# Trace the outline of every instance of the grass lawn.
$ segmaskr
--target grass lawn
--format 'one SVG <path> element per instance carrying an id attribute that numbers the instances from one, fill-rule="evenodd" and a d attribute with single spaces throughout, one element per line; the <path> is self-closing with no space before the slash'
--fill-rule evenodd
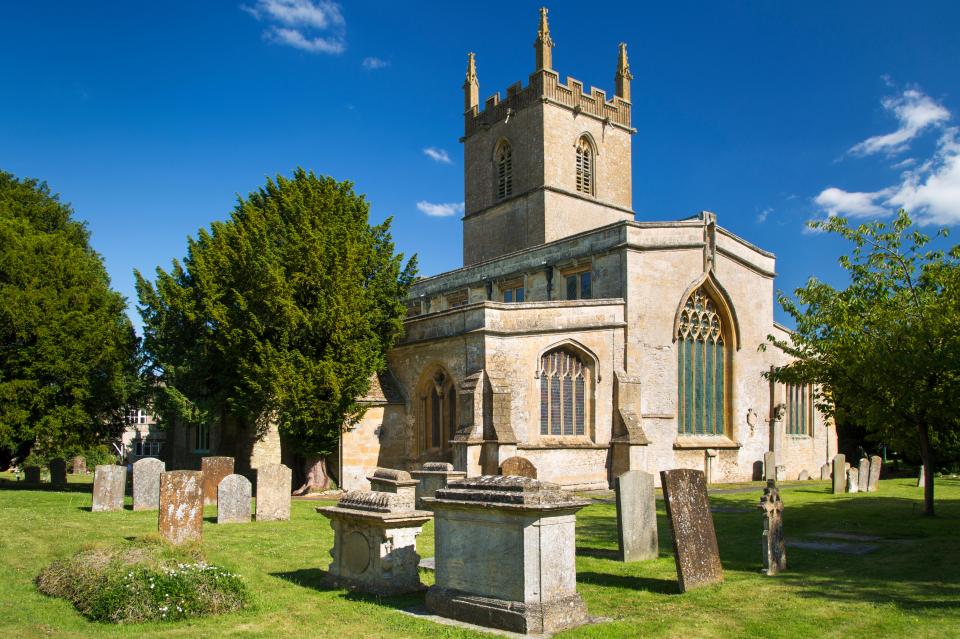
<path id="1" fill-rule="evenodd" d="M 938 518 L 926 519 L 920 515 L 920 493 L 911 479 L 883 480 L 880 493 L 829 496 L 827 482 L 813 481 L 784 488 L 786 539 L 817 540 L 816 533 L 836 532 L 883 537 L 872 554 L 854 555 L 787 547 L 788 571 L 772 579 L 759 573 L 761 517 L 754 509 L 760 493 L 714 495 L 710 503 L 724 511 L 713 513 L 726 580 L 722 585 L 682 595 L 678 593 L 668 525 L 659 502 L 661 559 L 651 562 L 624 565 L 610 558 L 616 546 L 615 508 L 607 504 L 592 505 L 578 514 L 578 587 L 592 615 L 612 618 L 609 622 L 563 633 L 563 637 L 672 637 L 681 638 L 960 637 L 960 480 L 938 480 Z M 35 590 L 32 579 L 52 560 L 72 554 L 90 542 L 108 542 L 155 532 L 158 518 L 151 512 L 90 513 L 90 489 L 65 491 L 19 490 L 4 482 L 0 487 L 0 637 L 484 637 L 488 635 L 411 618 L 395 610 L 422 603 L 422 595 L 381 599 L 318 586 L 322 570 L 328 568 L 332 534 L 328 521 L 313 510 L 320 502 L 293 501 L 292 521 L 219 526 L 210 521 L 216 510 L 208 509 L 203 544 L 209 560 L 243 574 L 255 597 L 252 610 L 198 621 L 119 627 L 87 622 L 65 601 L 45 597 Z M 420 555 L 433 555 L 433 527 L 428 524 L 419 540 Z"/>

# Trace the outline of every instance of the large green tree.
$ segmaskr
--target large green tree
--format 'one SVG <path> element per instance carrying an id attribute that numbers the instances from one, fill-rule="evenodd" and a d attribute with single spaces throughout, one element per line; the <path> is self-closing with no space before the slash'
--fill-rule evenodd
<path id="1" fill-rule="evenodd" d="M 390 220 L 372 227 L 368 222 L 369 204 L 353 192 L 352 185 L 298 169 L 291 178 L 279 176 L 237 203 L 228 220 L 214 223 L 189 241 L 184 261 L 174 261 L 170 272 L 158 268 L 155 284 L 136 273 L 144 330 L 145 349 L 155 372 L 160 410 L 188 424 L 217 422 L 227 416 L 259 429 L 273 424 L 306 455 L 306 485 L 323 486 L 326 475 L 321 459 L 335 450 L 343 424 L 363 414 L 357 401 L 368 391 L 370 375 L 385 368 L 385 352 L 401 334 L 404 311 L 403 299 L 415 275 L 415 258 L 403 265 L 403 256 L 395 253 L 389 230 Z"/>
<path id="2" fill-rule="evenodd" d="M 22 458 L 32 449 L 45 456 L 98 443 L 122 431 L 125 407 L 137 385 L 136 350 L 138 341 L 125 309 L 125 299 L 112 289 L 101 258 L 89 245 L 89 234 L 84 224 L 72 219 L 73 211 L 41 181 L 22 179 L 0 170 L 0 447 Z"/>
<path id="3" fill-rule="evenodd" d="M 938 452 L 956 448 L 960 424 L 960 284 L 960 245 L 947 250 L 931 248 L 930 237 L 917 230 L 903 210 L 892 223 L 874 222 L 853 227 L 842 216 L 811 224 L 814 228 L 839 234 L 853 245 L 850 254 L 839 258 L 850 279 L 846 288 L 838 289 L 814 278 L 795 292 L 796 299 L 781 295 L 780 302 L 797 324 L 790 341 L 770 340 L 797 359 L 795 363 L 772 374 L 776 380 L 791 382 L 814 382 L 822 386 L 819 399 L 822 410 L 831 411 L 838 407 L 854 415 L 876 440 L 919 451 L 925 479 L 924 510 L 927 515 L 934 515 L 934 472 Z"/>

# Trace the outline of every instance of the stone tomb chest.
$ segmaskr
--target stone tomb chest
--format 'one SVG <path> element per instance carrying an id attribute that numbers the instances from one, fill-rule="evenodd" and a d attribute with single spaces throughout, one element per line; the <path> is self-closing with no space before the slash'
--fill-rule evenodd
<path id="1" fill-rule="evenodd" d="M 587 610 L 576 589 L 575 546 L 575 513 L 589 503 L 561 490 L 556 484 L 514 476 L 481 476 L 454 481 L 423 502 L 435 512 L 435 536 L 436 584 L 427 592 L 426 605 L 430 611 L 443 616 L 490 627 L 531 634 L 555 632 L 588 622 Z"/>

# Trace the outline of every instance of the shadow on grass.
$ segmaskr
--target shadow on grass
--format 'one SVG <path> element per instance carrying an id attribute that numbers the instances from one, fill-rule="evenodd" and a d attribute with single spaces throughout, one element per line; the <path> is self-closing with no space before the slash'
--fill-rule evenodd
<path id="1" fill-rule="evenodd" d="M 47 482 L 35 483 L 30 483 L 22 481 L 12 481 L 4 479 L 0 479 L 0 490 L 32 491 L 59 492 L 92 493 L 92 483 L 80 483 L 52 484 Z"/>
<path id="2" fill-rule="evenodd" d="M 665 594 L 680 594 L 678 582 L 674 580 L 652 578 L 648 577 L 591 572 L 577 572 L 577 582 L 611 588 L 649 591 Z"/>
<path id="3" fill-rule="evenodd" d="M 299 586 L 309 588 L 321 592 L 340 592 L 340 597 L 350 601 L 359 601 L 371 603 L 398 610 L 408 608 L 412 605 L 423 604 L 424 598 L 424 592 L 390 596 L 375 595 L 352 590 L 342 584 L 336 583 L 336 578 L 327 571 L 316 568 L 310 568 L 287 572 L 269 573 L 273 576 L 280 578 Z"/>
<path id="4" fill-rule="evenodd" d="M 619 561 L 619 551 L 612 549 L 599 548 L 584 546 L 577 546 L 576 551 L 577 556 L 589 557 L 597 559 L 602 559 L 615 561 Z"/>

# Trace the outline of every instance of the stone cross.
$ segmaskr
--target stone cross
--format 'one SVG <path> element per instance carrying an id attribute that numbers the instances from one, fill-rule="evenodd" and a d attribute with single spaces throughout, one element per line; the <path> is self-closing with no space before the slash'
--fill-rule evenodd
<path id="1" fill-rule="evenodd" d="M 175 545 L 191 542 L 200 542 L 202 535 L 203 509 L 204 503 L 202 471 L 182 471 L 162 472 L 160 480 L 159 516 L 158 521 L 160 535 L 165 540 Z"/>
<path id="2" fill-rule="evenodd" d="M 874 492 L 879 491 L 879 482 L 883 461 L 880 456 L 872 456 L 870 459 L 869 486 L 869 491 Z"/>
<path id="3" fill-rule="evenodd" d="M 92 508 L 92 512 L 100 512 L 119 511 L 123 509 L 127 470 L 126 466 L 112 465 L 97 465 L 95 469 Z"/>
<path id="4" fill-rule="evenodd" d="M 847 472 L 847 493 L 857 493 L 859 490 L 859 469 L 851 467 Z"/>
<path id="5" fill-rule="evenodd" d="M 217 490 L 220 482 L 225 477 L 234 472 L 234 457 L 218 456 L 220 457 L 203 457 L 201 460 L 201 470 L 203 473 L 203 481 L 202 485 L 204 501 L 204 505 L 217 504 Z"/>
<path id="6" fill-rule="evenodd" d="M 504 460 L 500 468 L 500 474 L 506 476 L 515 476 L 533 479 L 537 479 L 537 470 L 533 463 L 524 457 L 515 456 Z"/>
<path id="7" fill-rule="evenodd" d="M 643 561 L 657 558 L 659 551 L 656 512 L 656 497 L 654 475 L 638 470 L 624 472 L 616 480 L 615 490 L 617 511 L 617 523 L 620 560 L 626 562 Z"/>
<path id="8" fill-rule="evenodd" d="M 869 481 L 870 461 L 866 456 L 859 459 L 858 472 L 858 488 L 859 492 L 869 492 Z"/>
<path id="9" fill-rule="evenodd" d="M 67 465 L 65 460 L 61 458 L 57 458 L 49 461 L 49 468 L 51 483 L 55 485 L 65 485 L 67 482 Z"/>
<path id="10" fill-rule="evenodd" d="M 786 569 L 785 539 L 783 529 L 783 503 L 781 499 L 775 482 L 768 481 L 758 507 L 761 511 L 763 516 L 763 531 L 762 535 L 763 557 L 763 572 L 769 576 L 773 576 Z"/>
<path id="11" fill-rule="evenodd" d="M 290 520 L 292 484 L 292 470 L 283 464 L 266 464 L 258 467 L 256 481 L 257 490 L 256 497 L 256 521 L 286 521 Z"/>
<path id="12" fill-rule="evenodd" d="M 41 483 L 41 468 L 37 466 L 25 466 L 24 469 L 24 481 L 28 483 Z"/>
<path id="13" fill-rule="evenodd" d="M 702 472 L 689 469 L 661 470 L 661 481 L 666 509 L 671 526 L 675 559 L 680 590 L 682 592 L 723 581 L 723 572 L 720 560 L 715 531 L 707 495 L 705 480 Z"/>
<path id="14" fill-rule="evenodd" d="M 132 487 L 134 511 L 147 510 L 157 510 L 159 506 L 160 484 L 160 476 L 165 470 L 165 463 L 159 459 L 147 457 L 139 460 L 133 464 L 133 476 Z"/>
<path id="15" fill-rule="evenodd" d="M 768 481 L 776 479 L 776 455 L 774 451 L 769 451 L 764 453 L 764 457 L 763 461 L 764 465 L 764 479 Z"/>
<path id="16" fill-rule="evenodd" d="M 832 490 L 833 494 L 843 494 L 845 490 L 845 481 L 846 477 L 845 468 L 845 454 L 838 454 L 834 457 L 833 464 L 833 475 Z"/>
<path id="17" fill-rule="evenodd" d="M 251 509 L 252 487 L 251 482 L 244 476 L 237 474 L 230 474 L 221 481 L 218 487 L 217 510 L 217 523 L 249 523 L 251 519 Z"/>

